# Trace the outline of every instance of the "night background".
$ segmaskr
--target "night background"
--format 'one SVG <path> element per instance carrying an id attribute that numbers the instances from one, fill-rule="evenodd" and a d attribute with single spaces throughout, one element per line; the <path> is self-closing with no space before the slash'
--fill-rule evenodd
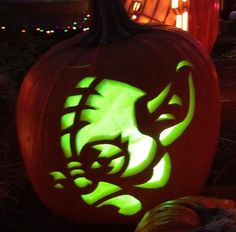
<path id="1" fill-rule="evenodd" d="M 28 180 L 18 146 L 16 132 L 15 109 L 18 92 L 25 75 L 30 68 L 38 59 L 44 53 L 52 46 L 63 40 L 70 38 L 76 34 L 89 30 L 91 16 L 88 10 L 88 2 L 84 0 L 64 1 L 41 1 L 37 0 L 7 1 L 0 0 L 0 139 L 0 231 L 7 232 L 17 231 L 22 232 L 43 232 L 66 231 L 70 232 L 79 231 L 134 231 L 136 226 L 105 226 L 79 225 L 61 218 L 56 215 L 44 206 L 35 194 Z M 220 27 L 218 37 L 211 55 L 218 71 L 221 93 L 222 112 L 220 137 L 215 159 L 209 176 L 202 193 L 209 196 L 236 198 L 236 174 L 235 170 L 236 164 L 236 16 L 229 16 L 232 11 L 236 11 L 236 1 L 225 1 L 220 13 Z"/>

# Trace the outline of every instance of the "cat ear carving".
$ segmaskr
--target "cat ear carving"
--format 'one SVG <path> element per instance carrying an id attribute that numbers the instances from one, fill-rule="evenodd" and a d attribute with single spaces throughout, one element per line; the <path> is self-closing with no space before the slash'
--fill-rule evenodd
<path id="1" fill-rule="evenodd" d="M 136 113 L 137 117 L 137 121 L 139 125 L 139 129 L 144 133 L 150 135 L 160 142 L 161 146 L 168 146 L 181 136 L 187 128 L 191 122 L 194 115 L 195 109 L 195 89 L 193 81 L 193 75 L 190 69 L 187 79 L 185 75 L 179 77 L 186 78 L 187 94 L 188 98 L 187 101 L 183 101 L 184 97 L 179 94 L 175 93 L 175 83 L 170 83 L 155 97 L 145 103 L 146 99 L 141 99 L 137 104 L 137 108 Z M 145 129 L 145 125 L 139 123 L 140 110 L 144 105 L 146 103 L 146 112 L 142 112 L 142 118 L 145 114 L 146 123 L 150 125 L 150 122 L 153 126 L 151 132 L 149 127 L 148 131 Z M 176 68 L 176 72 L 188 68 L 193 68 L 192 64 L 185 59 L 177 64 Z M 180 112 L 181 118 L 180 115 L 175 112 Z"/>

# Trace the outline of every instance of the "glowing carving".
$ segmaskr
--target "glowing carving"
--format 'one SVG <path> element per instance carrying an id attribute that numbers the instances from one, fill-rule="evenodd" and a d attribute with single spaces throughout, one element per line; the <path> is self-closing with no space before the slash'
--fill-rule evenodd
<path id="1" fill-rule="evenodd" d="M 173 96 L 169 102 L 168 104 L 171 105 L 176 104 L 182 106 L 183 104 L 181 98 L 177 95 L 173 95 Z"/>
<path id="2" fill-rule="evenodd" d="M 174 118 L 176 117 L 172 114 L 163 114 L 161 115 L 160 115 L 158 119 L 156 121 L 172 120 L 176 119 Z"/>
<path id="3" fill-rule="evenodd" d="M 120 157 L 115 159 L 114 159 L 110 162 L 109 167 L 112 167 L 112 170 L 107 174 L 113 174 L 117 173 L 121 170 L 124 165 L 125 161 L 125 157 Z"/>
<path id="4" fill-rule="evenodd" d="M 70 142 L 70 134 L 66 134 L 62 136 L 61 139 L 61 146 L 66 157 L 66 158 L 70 158 L 72 155 L 71 147 Z"/>
<path id="5" fill-rule="evenodd" d="M 106 182 L 99 182 L 98 185 L 94 191 L 88 194 L 84 195 L 82 195 L 82 199 L 88 204 L 91 205 L 95 203 L 101 199 L 102 199 L 107 196 L 111 195 L 113 193 L 120 191 L 121 189 L 120 187 Z"/>
<path id="6" fill-rule="evenodd" d="M 80 178 L 76 178 L 74 181 L 75 185 L 79 188 L 84 188 L 92 184 L 92 181 L 89 180 L 85 177 L 78 177 Z"/>
<path id="7" fill-rule="evenodd" d="M 99 151 L 100 151 L 99 157 L 111 157 L 121 152 L 121 149 L 118 147 L 114 145 L 108 144 L 103 144 L 99 145 L 96 145 L 92 147 L 94 148 Z"/>
<path id="8" fill-rule="evenodd" d="M 152 100 L 148 102 L 147 106 L 150 113 L 151 113 L 155 112 L 157 108 L 161 105 L 167 96 L 171 88 L 171 85 L 168 85 L 157 97 Z"/>
<path id="9" fill-rule="evenodd" d="M 73 180 L 74 185 L 78 191 L 83 190 L 80 195 L 82 200 L 87 204 L 98 208 L 110 205 L 117 207 L 120 214 L 128 216 L 133 215 L 140 211 L 142 207 L 141 199 L 137 199 L 137 197 L 126 192 L 125 188 L 122 184 L 122 181 L 131 183 L 133 188 L 154 189 L 162 188 L 167 184 L 171 174 L 171 155 L 167 151 L 163 154 L 158 154 L 158 146 L 166 147 L 171 144 L 183 134 L 191 122 L 194 116 L 195 106 L 195 89 L 191 72 L 189 72 L 188 77 L 182 77 L 185 78 L 189 99 L 187 103 L 187 111 L 182 121 L 162 131 L 155 133 L 160 136 L 153 137 L 141 131 L 137 122 L 138 113 L 135 107 L 138 100 L 148 95 L 140 89 L 125 83 L 108 79 L 104 79 L 97 83 L 96 77 L 86 77 L 77 84 L 78 95 L 69 96 L 65 101 L 64 107 L 67 113 L 61 116 L 61 128 L 62 132 L 61 141 L 61 147 L 66 159 L 70 159 L 67 165 L 69 175 Z M 146 102 L 146 110 L 150 115 L 154 115 L 163 104 L 172 105 L 183 106 L 183 102 L 180 95 L 173 94 L 173 83 L 169 83 L 165 88 L 152 99 Z M 153 120 L 154 124 L 162 123 L 162 121 L 175 121 L 177 116 L 168 112 L 163 112 Z M 62 172 L 52 172 L 50 173 L 56 182 L 55 188 L 63 189 L 63 185 L 58 181 L 68 179 Z M 176 65 L 176 73 L 186 67 L 194 68 L 188 60 L 183 60 Z M 137 182 L 137 177 L 147 170 L 152 170 L 144 181 Z M 76 133 L 69 133 L 70 129 L 81 122 L 83 122 Z M 90 89 L 94 90 L 83 95 L 83 89 Z M 102 174 L 102 180 L 95 179 Z M 86 164 L 82 162 L 86 159 Z M 117 181 L 118 178 L 121 182 Z"/>
<path id="10" fill-rule="evenodd" d="M 190 73 L 188 78 L 189 94 L 189 105 L 188 110 L 189 108 L 187 115 L 183 121 L 178 124 L 164 130 L 160 135 L 159 139 L 160 141 L 163 146 L 167 146 L 174 142 L 176 139 L 180 137 L 180 136 L 188 126 L 193 118 L 195 106 L 195 91 L 193 82 L 192 73 Z M 178 72 L 181 68 L 186 67 L 192 67 L 192 65 L 190 62 L 186 61 L 181 61 L 177 66 L 176 71 Z"/>
<path id="11" fill-rule="evenodd" d="M 189 110 L 187 115 L 185 119 L 180 123 L 174 126 L 164 130 L 160 135 L 159 140 L 160 140 L 162 145 L 165 146 L 167 146 L 174 142 L 184 131 L 188 126 L 193 118 L 195 106 L 195 93 L 194 86 L 192 78 L 192 74 L 189 74 L 189 81 L 188 79 L 190 93 Z"/>
<path id="12" fill-rule="evenodd" d="M 123 215 L 128 216 L 134 215 L 142 209 L 142 205 L 141 202 L 132 196 L 128 195 L 122 195 L 110 199 L 98 205 L 97 208 L 99 208 L 107 205 L 111 205 L 115 206 L 120 209 L 119 210 L 118 212 Z"/>
<path id="13" fill-rule="evenodd" d="M 82 97 L 82 95 L 75 95 L 77 96 L 72 96 L 68 97 L 65 103 L 64 107 L 66 108 L 78 106 Z"/>
<path id="14" fill-rule="evenodd" d="M 62 117 L 61 120 L 61 124 L 62 130 L 63 130 L 70 127 L 74 124 L 75 114 L 75 112 L 73 112 L 68 114 L 67 114 Z"/>
<path id="15" fill-rule="evenodd" d="M 56 182 L 60 180 L 62 180 L 67 179 L 65 175 L 62 173 L 57 171 L 55 172 L 51 172 L 50 174 L 54 179 Z M 53 186 L 57 189 L 62 189 L 64 188 L 63 184 L 59 183 L 57 183 Z"/>
<path id="16" fill-rule="evenodd" d="M 95 79 L 94 77 L 87 77 L 83 79 L 77 84 L 76 88 L 88 88 L 92 83 Z"/>
<path id="17" fill-rule="evenodd" d="M 148 0 L 144 1 L 134 0 L 130 0 L 125 3 L 127 9 L 131 15 L 131 19 L 137 21 L 144 23 L 149 23 L 155 21 L 169 25 L 172 25 L 182 29 L 183 30 L 188 31 L 189 27 L 189 8 L 192 0 L 168 0 L 170 1 L 164 0 L 158 1 Z"/>
<path id="18" fill-rule="evenodd" d="M 151 189 L 156 188 L 160 188 L 164 187 L 167 183 L 169 179 L 171 170 L 171 162 L 170 157 L 168 153 L 166 153 L 159 163 L 153 168 L 153 175 L 150 180 L 143 184 L 135 186 L 141 188 L 147 188 Z"/>
<path id="19" fill-rule="evenodd" d="M 76 168 L 81 167 L 82 164 L 79 162 L 74 161 L 69 163 L 68 164 L 67 166 L 70 170 L 72 168 Z"/>
<path id="20" fill-rule="evenodd" d="M 92 169 L 97 169 L 101 167 L 102 166 L 99 162 L 95 161 L 91 166 Z"/>

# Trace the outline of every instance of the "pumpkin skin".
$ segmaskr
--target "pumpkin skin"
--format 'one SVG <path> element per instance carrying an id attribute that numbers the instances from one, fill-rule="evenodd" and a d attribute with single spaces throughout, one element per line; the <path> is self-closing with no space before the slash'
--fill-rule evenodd
<path id="1" fill-rule="evenodd" d="M 217 37 L 219 29 L 219 13 L 220 5 L 219 0 L 189 0 L 189 10 L 188 8 L 189 15 L 188 30 L 190 34 L 197 38 L 208 51 L 211 51 Z M 176 26 L 176 15 L 177 11 L 171 8 L 171 0 L 163 0 L 159 1 L 147 0 L 140 0 L 143 7 L 136 13 L 137 18 L 136 21 L 146 23 L 155 22 L 160 23 L 164 23 L 168 25 Z M 134 0 L 125 0 L 124 3 L 127 10 L 131 16 L 135 13 L 133 10 L 133 4 L 138 1 Z M 183 10 L 183 2 L 179 0 L 179 9 Z"/>
<path id="2" fill-rule="evenodd" d="M 220 4 L 219 0 L 204 1 L 196 0 L 191 2 L 190 9 L 190 22 L 189 32 L 202 43 L 204 47 L 210 51 L 211 51 L 214 45 L 218 35 L 219 29 L 219 18 Z"/>
<path id="3" fill-rule="evenodd" d="M 213 160 L 217 142 L 220 117 L 219 91 L 214 65 L 206 52 L 187 33 L 168 26 L 158 26 L 125 40 L 119 40 L 104 46 L 87 47 L 79 44 L 81 35 L 60 43 L 49 50 L 30 70 L 23 83 L 19 95 L 17 113 L 17 125 L 19 142 L 29 176 L 36 193 L 48 207 L 61 216 L 83 223 L 102 223 L 106 224 L 123 223 L 137 223 L 145 212 L 154 205 L 163 201 L 184 195 L 197 194 L 204 184 Z"/>
<path id="4" fill-rule="evenodd" d="M 143 219 L 139 223 L 136 228 L 135 232 L 172 232 L 189 232 L 202 226 L 204 221 L 204 213 L 202 216 L 197 210 L 198 207 L 202 207 L 208 209 L 219 209 L 232 210 L 236 208 L 236 201 L 229 199 L 223 199 L 211 197 L 197 196 L 187 196 L 177 199 L 168 201 L 161 204 L 153 208 L 144 215 Z"/>

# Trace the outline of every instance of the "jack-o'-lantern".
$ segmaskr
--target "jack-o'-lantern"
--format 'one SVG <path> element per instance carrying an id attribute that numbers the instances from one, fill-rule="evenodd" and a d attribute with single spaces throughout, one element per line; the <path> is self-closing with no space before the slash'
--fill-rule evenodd
<path id="1" fill-rule="evenodd" d="M 220 5 L 219 0 L 153 0 L 124 0 L 124 4 L 132 19 L 139 22 L 146 23 L 155 22 L 162 23 L 175 26 L 189 32 L 202 43 L 204 47 L 210 51 L 215 43 L 216 38 L 218 34 L 219 22 L 219 11 Z"/>
<path id="2" fill-rule="evenodd" d="M 93 25 L 88 35 L 80 34 L 51 48 L 31 69 L 23 82 L 18 99 L 17 122 L 19 142 L 31 182 L 37 194 L 47 206 L 62 216 L 84 223 L 136 223 L 147 209 L 159 202 L 186 194 L 195 194 L 199 192 L 209 172 L 217 142 L 220 115 L 219 93 L 215 68 L 208 55 L 187 33 L 172 27 L 143 27 L 130 20 L 123 7 L 121 0 L 91 0 Z"/>
<path id="3" fill-rule="evenodd" d="M 235 231 L 236 229 L 235 211 L 236 207 L 236 203 L 234 200 L 221 198 L 198 196 L 188 196 L 168 201 L 154 207 L 145 214 L 143 218 L 139 223 L 135 231 L 136 232 L 201 232 L 205 231 L 209 232 L 222 231 Z"/>

